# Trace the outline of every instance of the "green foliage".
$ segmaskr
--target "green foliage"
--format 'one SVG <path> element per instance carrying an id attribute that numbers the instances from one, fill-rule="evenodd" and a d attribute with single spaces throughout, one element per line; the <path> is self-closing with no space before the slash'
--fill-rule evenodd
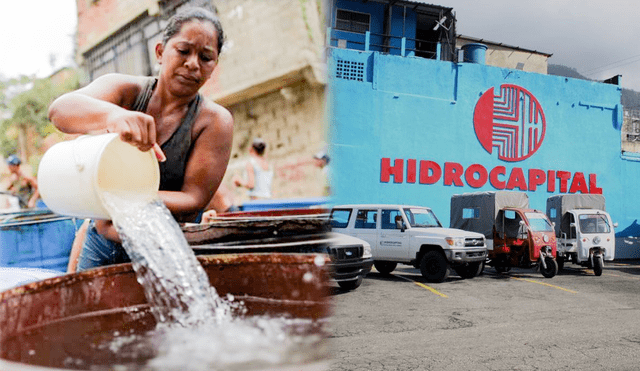
<path id="1" fill-rule="evenodd" d="M 2 154 L 5 158 L 10 154 L 17 152 L 17 142 L 16 138 L 11 138 L 11 135 L 6 135 L 12 133 L 11 129 L 11 125 L 9 120 L 0 121 L 0 146 Z"/>
<path id="2" fill-rule="evenodd" d="M 79 88 L 79 75 L 77 71 L 71 70 L 69 77 L 55 83 L 52 78 L 38 79 L 34 80 L 32 88 L 17 95 L 10 100 L 6 106 L 11 113 L 11 117 L 0 122 L 0 151 L 4 156 L 18 151 L 20 146 L 19 137 L 28 138 L 37 151 L 43 138 L 52 133 L 56 130 L 48 119 L 48 107 L 56 98 L 65 93 Z M 0 86 L 0 91 L 5 92 L 3 88 L 11 84 L 24 84 L 30 82 L 23 77 L 19 80 L 13 80 Z M 0 101 L 5 101 L 0 94 Z"/>

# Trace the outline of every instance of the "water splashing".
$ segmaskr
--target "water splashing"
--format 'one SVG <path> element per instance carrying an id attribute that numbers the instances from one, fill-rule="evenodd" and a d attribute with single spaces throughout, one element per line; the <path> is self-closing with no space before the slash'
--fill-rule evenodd
<path id="1" fill-rule="evenodd" d="M 131 260 L 139 282 L 143 287 L 152 312 L 158 323 L 178 323 L 186 327 L 192 327 L 213 321 L 220 323 L 231 319 L 231 305 L 218 295 L 215 288 L 211 287 L 207 276 L 170 212 L 159 198 L 150 202 L 110 193 L 103 193 L 105 205 L 110 214 L 118 232 L 122 239 L 124 247 Z"/>
<path id="2" fill-rule="evenodd" d="M 326 360 L 329 352 L 326 340 L 326 323 L 305 319 L 278 318 L 259 316 L 244 318 L 244 306 L 230 294 L 222 298 L 210 284 L 208 277 L 185 238 L 183 232 L 161 200 L 138 200 L 130 194 L 124 195 L 104 193 L 103 199 L 130 258 L 139 283 L 143 286 L 145 294 L 158 325 L 155 329 L 143 335 L 115 334 L 110 341 L 99 343 L 98 348 L 106 349 L 123 362 L 118 365 L 120 370 L 162 371 L 184 370 L 186 365 L 192 371 L 221 369 L 230 370 L 262 370 L 266 368 L 313 363 Z M 84 360 L 70 358 L 65 361 L 65 366 L 84 367 Z"/>

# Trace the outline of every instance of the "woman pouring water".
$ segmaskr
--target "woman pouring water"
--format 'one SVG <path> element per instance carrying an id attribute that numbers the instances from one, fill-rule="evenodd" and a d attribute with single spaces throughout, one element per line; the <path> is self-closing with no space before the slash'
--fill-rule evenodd
<path id="1" fill-rule="evenodd" d="M 161 68 L 158 77 L 143 77 L 115 74 L 101 76 L 85 87 L 60 97 L 49 107 L 49 119 L 62 131 L 68 133 L 119 133 L 121 140 L 133 144 L 142 151 L 154 150 L 161 160 L 166 156 L 166 161 L 160 163 L 160 198 L 179 222 L 194 221 L 212 197 L 221 182 L 228 164 L 232 142 L 233 120 L 229 111 L 200 95 L 198 91 L 210 77 L 217 64 L 224 37 L 220 22 L 212 12 L 201 8 L 191 8 L 177 14 L 170 19 L 164 31 L 163 38 L 155 47 L 156 56 Z M 78 270 L 129 261 L 116 230 L 111 221 L 97 220 L 90 223 L 78 262 Z"/>

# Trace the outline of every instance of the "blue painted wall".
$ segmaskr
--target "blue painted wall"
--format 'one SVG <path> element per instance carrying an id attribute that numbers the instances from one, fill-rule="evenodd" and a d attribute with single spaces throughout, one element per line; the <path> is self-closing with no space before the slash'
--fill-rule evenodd
<path id="1" fill-rule="evenodd" d="M 409 183 L 406 178 L 407 160 L 432 161 L 444 169 L 445 163 L 459 164 L 465 169 L 476 163 L 488 171 L 503 166 L 506 173 L 497 178 L 506 182 L 512 172 L 521 168 L 527 182 L 530 169 L 542 170 L 547 177 L 549 171 L 571 172 L 568 189 L 579 172 L 584 175 L 587 188 L 589 184 L 589 174 L 593 174 L 607 201 L 607 209 L 619 225 L 616 258 L 638 257 L 640 229 L 637 219 L 640 214 L 640 200 L 633 196 L 633 190 L 640 181 L 640 163 L 623 158 L 620 146 L 620 129 L 622 122 L 621 90 L 619 86 L 467 63 L 457 63 L 332 48 L 328 52 L 330 138 L 332 145 L 333 203 L 400 203 L 430 206 L 445 226 L 449 224 L 450 197 L 454 194 L 497 189 L 489 183 L 475 189 L 466 182 L 462 185 L 445 185 L 443 177 L 433 184 Z M 490 88 L 499 89 L 502 84 L 514 84 L 527 90 L 537 99 L 546 119 L 545 136 L 537 151 L 522 161 L 512 162 L 499 159 L 495 151 L 490 154 L 482 146 L 474 130 L 474 112 L 479 98 Z M 335 67 L 338 62 L 353 61 L 365 64 L 366 77 L 362 82 L 336 78 Z M 548 182 L 537 186 L 535 191 L 526 190 L 532 207 L 545 210 L 547 196 L 560 193 L 560 180 L 554 179 L 552 192 L 548 187 Z M 404 180 L 395 184 L 393 175 L 388 182 L 381 181 L 382 158 L 404 161 Z"/>

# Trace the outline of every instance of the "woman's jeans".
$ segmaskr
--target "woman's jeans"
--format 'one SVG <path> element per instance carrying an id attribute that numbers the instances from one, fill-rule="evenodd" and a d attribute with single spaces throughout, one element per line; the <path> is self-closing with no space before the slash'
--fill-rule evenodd
<path id="1" fill-rule="evenodd" d="M 87 270 L 88 269 L 108 265 L 130 262 L 130 259 L 121 244 L 108 240 L 97 232 L 93 219 L 91 220 L 87 232 L 81 253 L 78 259 L 77 271 Z"/>

